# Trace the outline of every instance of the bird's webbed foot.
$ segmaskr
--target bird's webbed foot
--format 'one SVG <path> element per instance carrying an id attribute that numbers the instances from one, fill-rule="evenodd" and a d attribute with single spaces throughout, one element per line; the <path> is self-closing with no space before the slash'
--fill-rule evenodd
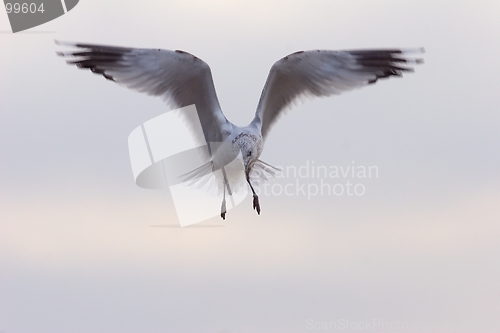
<path id="1" fill-rule="evenodd" d="M 253 209 L 255 209 L 260 216 L 260 211 L 261 211 L 258 197 L 259 196 L 255 195 L 253 197 Z"/>
<path id="2" fill-rule="evenodd" d="M 226 208 L 226 203 L 225 199 L 224 199 L 221 206 L 221 213 L 220 215 L 223 220 L 225 220 L 225 216 L 227 211 Z"/>

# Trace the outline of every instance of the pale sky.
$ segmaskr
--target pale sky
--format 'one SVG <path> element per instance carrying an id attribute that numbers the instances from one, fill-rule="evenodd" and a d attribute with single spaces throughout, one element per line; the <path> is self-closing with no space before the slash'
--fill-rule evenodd
<path id="1" fill-rule="evenodd" d="M 0 276 L 0 333 L 134 332 L 270 332 L 277 333 L 346 331 L 339 326 L 349 321 L 352 331 L 391 332 L 497 332 L 500 325 L 500 79 L 500 2 L 494 1 L 127 1 L 82 0 L 69 14 L 23 33 L 11 34 L 6 12 L 0 10 Z M 160 100 L 128 90 L 87 71 L 69 67 L 56 54 L 54 39 L 128 46 L 186 50 L 207 62 L 211 67 L 219 100 L 229 120 L 245 126 L 252 118 L 269 69 L 275 61 L 294 51 L 314 49 L 346 49 L 400 47 L 425 47 L 424 62 L 414 73 L 330 98 L 307 101 L 292 109 L 272 130 L 261 159 L 275 166 L 377 166 L 378 176 L 367 179 L 323 179 L 329 186 L 349 180 L 364 187 L 364 195 L 261 195 L 261 216 L 253 212 L 250 196 L 228 214 L 224 222 L 218 216 L 195 227 L 179 228 L 170 191 L 140 189 L 133 181 L 126 138 L 138 125 L 169 110 Z M 272 179 L 270 184 L 320 184 L 321 178 L 288 178 Z M 361 323 L 379 324 L 361 330 Z"/>

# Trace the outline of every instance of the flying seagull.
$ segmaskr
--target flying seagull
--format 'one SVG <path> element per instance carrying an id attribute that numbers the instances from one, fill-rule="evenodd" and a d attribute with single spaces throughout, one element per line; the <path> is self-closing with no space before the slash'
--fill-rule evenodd
<path id="1" fill-rule="evenodd" d="M 225 192 L 231 193 L 224 171 L 224 166 L 241 154 L 245 177 L 253 194 L 253 207 L 259 215 L 261 210 L 258 197 L 253 187 L 251 174 L 253 170 L 270 170 L 271 166 L 259 159 L 266 139 L 270 130 L 284 110 L 293 106 L 293 102 L 302 97 L 324 97 L 372 84 L 383 78 L 394 76 L 402 76 L 403 72 L 413 72 L 412 65 L 423 63 L 422 59 L 411 56 L 425 52 L 423 48 L 411 49 L 384 49 L 335 51 L 325 50 L 300 51 L 291 54 L 275 62 L 270 71 L 259 101 L 254 118 L 248 126 L 242 127 L 237 126 L 228 121 L 222 111 L 217 98 L 210 68 L 206 62 L 191 54 L 181 50 L 147 49 L 64 42 L 56 41 L 56 44 L 73 48 L 71 52 L 57 52 L 58 55 L 67 59 L 67 63 L 91 71 L 128 88 L 154 96 L 159 96 L 173 108 L 195 105 L 207 145 L 215 148 L 210 152 L 211 158 L 209 162 L 187 175 L 195 176 L 221 169 L 224 176 L 224 197 L 221 208 L 221 218 L 225 219 L 226 210 Z M 217 149 L 217 147 L 230 147 L 225 149 Z M 223 143 L 217 146 L 212 143 Z"/>

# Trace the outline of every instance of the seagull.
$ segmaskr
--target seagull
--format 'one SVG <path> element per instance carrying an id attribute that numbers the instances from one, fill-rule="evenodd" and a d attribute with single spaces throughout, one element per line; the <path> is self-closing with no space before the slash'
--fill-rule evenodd
<path id="1" fill-rule="evenodd" d="M 377 49 L 333 51 L 323 50 L 299 51 L 288 55 L 274 63 L 270 70 L 253 119 L 248 126 L 240 127 L 228 121 L 221 109 L 216 93 L 209 65 L 199 58 L 185 51 L 175 50 L 135 48 L 55 41 L 57 45 L 74 48 L 68 52 L 56 52 L 60 56 L 65 58 L 68 64 L 91 71 L 130 89 L 162 98 L 172 109 L 191 105 L 195 105 L 204 136 L 211 158 L 207 163 L 187 174 L 191 178 L 221 169 L 224 176 L 224 193 L 220 217 L 225 220 L 226 210 L 225 192 L 232 193 L 223 167 L 240 155 L 243 161 L 244 175 L 253 195 L 253 208 L 260 215 L 261 209 L 258 196 L 252 183 L 251 173 L 259 169 L 272 173 L 273 167 L 259 159 L 270 130 L 284 111 L 293 106 L 295 101 L 305 98 L 330 96 L 376 83 L 379 79 L 402 76 L 403 72 L 413 72 L 413 65 L 422 64 L 423 60 L 414 56 L 425 52 L 423 48 L 407 49 Z"/>

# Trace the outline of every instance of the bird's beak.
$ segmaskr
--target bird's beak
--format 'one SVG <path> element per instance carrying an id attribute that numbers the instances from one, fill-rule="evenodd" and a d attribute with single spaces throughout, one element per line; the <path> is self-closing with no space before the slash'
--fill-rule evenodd
<path id="1" fill-rule="evenodd" d="M 245 164 L 244 168 L 245 170 L 245 174 L 247 181 L 249 178 L 249 176 L 250 168 L 248 164 Z"/>

